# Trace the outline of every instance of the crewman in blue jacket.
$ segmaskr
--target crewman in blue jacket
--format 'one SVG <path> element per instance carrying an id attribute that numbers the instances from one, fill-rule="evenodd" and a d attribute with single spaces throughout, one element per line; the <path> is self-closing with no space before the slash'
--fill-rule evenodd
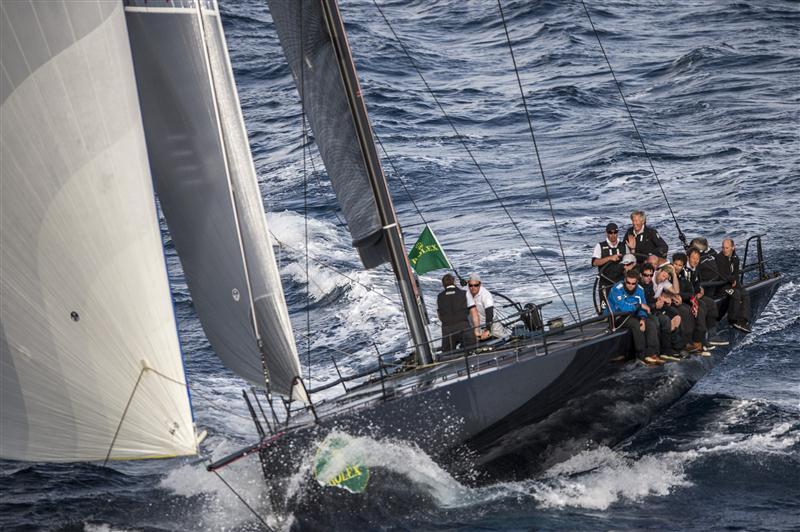
<path id="1" fill-rule="evenodd" d="M 623 318 L 624 324 L 616 320 L 617 327 L 626 327 L 631 331 L 637 358 L 652 365 L 665 363 L 658 355 L 659 348 L 657 327 L 647 327 L 647 317 L 651 311 L 646 302 L 644 291 L 639 284 L 639 273 L 634 270 L 630 270 L 625 273 L 624 279 L 615 285 L 609 293 L 609 310 L 612 315 L 624 313 L 632 314 Z"/>

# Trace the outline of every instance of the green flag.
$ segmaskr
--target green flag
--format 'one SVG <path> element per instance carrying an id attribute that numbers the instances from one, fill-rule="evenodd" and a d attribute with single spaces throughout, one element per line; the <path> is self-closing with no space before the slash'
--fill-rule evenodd
<path id="1" fill-rule="evenodd" d="M 431 229 L 426 225 L 421 234 L 409 253 L 408 257 L 412 267 L 419 275 L 438 269 L 449 269 L 451 266 Z"/>

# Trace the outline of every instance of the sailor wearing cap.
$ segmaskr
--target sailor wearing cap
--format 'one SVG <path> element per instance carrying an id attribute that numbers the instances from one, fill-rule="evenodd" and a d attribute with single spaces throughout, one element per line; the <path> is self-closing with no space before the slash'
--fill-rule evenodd
<path id="1" fill-rule="evenodd" d="M 607 291 L 609 288 L 622 279 L 624 271 L 621 262 L 622 257 L 625 250 L 624 245 L 618 238 L 618 225 L 612 222 L 607 224 L 605 229 L 606 233 L 606 239 L 595 245 L 592 257 L 591 264 L 599 269 L 600 281 L 600 286 Z"/>
<path id="2" fill-rule="evenodd" d="M 627 253 L 622 257 L 621 262 L 624 272 L 631 270 L 636 268 L 637 264 L 636 258 L 633 254 Z"/>
<path id="3" fill-rule="evenodd" d="M 468 280 L 468 288 L 474 302 L 482 328 L 480 332 L 480 339 L 485 340 L 491 337 L 499 338 L 505 336 L 505 331 L 501 323 L 495 319 L 493 295 L 481 284 L 481 279 L 477 273 L 470 273 Z"/>

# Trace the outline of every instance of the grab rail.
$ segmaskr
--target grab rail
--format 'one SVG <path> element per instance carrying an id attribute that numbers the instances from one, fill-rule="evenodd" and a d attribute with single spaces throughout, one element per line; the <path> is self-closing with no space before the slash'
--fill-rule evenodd
<path id="1" fill-rule="evenodd" d="M 766 235 L 764 233 L 751 236 L 746 240 L 745 247 L 740 274 L 739 284 L 744 286 L 744 278 L 746 273 L 757 270 L 759 280 L 766 278 L 766 262 L 763 256 L 763 251 L 761 237 Z M 756 240 L 756 262 L 752 264 L 747 263 L 750 244 L 752 240 Z"/>

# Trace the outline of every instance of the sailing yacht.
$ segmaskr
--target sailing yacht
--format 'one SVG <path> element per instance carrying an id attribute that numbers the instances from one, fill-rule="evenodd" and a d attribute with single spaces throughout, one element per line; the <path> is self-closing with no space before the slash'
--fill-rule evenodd
<path id="1" fill-rule="evenodd" d="M 300 377 L 300 365 L 261 200 L 216 2 L 212 0 L 99 0 L 91 2 L 2 3 L 2 91 L 0 95 L 2 167 L 2 264 L 0 275 L 0 342 L 2 366 L 0 456 L 7 459 L 41 461 L 107 461 L 197 454 L 202 432 L 194 424 L 173 311 L 154 195 L 158 200 L 183 267 L 197 314 L 213 350 L 226 366 L 260 390 L 247 399 L 261 440 L 207 467 L 212 471 L 256 452 L 270 481 L 297 470 L 297 459 L 335 430 L 380 439 L 388 436 L 413 443 L 450 469 L 476 465 L 488 468 L 522 452 L 528 441 L 509 446 L 507 434 L 556 420 L 564 406 L 591 400 L 593 392 L 616 385 L 615 376 L 633 367 L 631 338 L 602 315 L 560 327 L 544 327 L 530 316 L 538 309 L 521 309 L 514 335 L 500 343 L 438 361 L 378 153 L 336 0 L 269 0 L 269 5 L 284 52 L 363 267 L 392 264 L 412 341 L 408 364 L 381 358 L 376 370 L 342 378 L 327 387 L 342 386 L 342 395 L 319 402 Z M 747 284 L 754 322 L 782 280 L 766 271 L 760 245 Z M 680 362 L 681 380 L 663 407 L 690 389 L 721 357 L 696 357 Z M 638 369 L 649 378 L 670 378 L 668 367 Z M 279 416 L 272 394 L 279 396 L 286 411 Z M 733 344 L 742 335 L 725 329 Z"/>

